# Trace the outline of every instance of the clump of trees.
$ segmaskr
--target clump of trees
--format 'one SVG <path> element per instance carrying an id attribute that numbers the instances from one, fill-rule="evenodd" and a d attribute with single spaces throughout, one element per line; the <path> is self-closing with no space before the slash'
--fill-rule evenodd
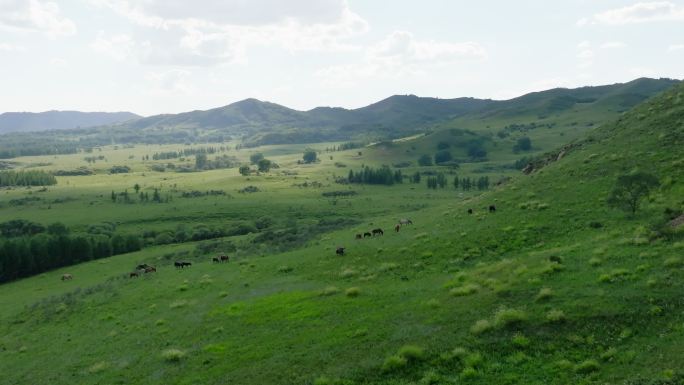
<path id="1" fill-rule="evenodd" d="M 634 172 L 634 173 L 619 175 L 615 184 L 606 202 L 611 206 L 625 210 L 633 216 L 638 209 L 642 200 L 650 195 L 651 191 L 660 185 L 658 178 L 650 173 L 642 172 Z"/>
<path id="2" fill-rule="evenodd" d="M 137 203 L 135 202 L 144 203 L 150 202 L 157 203 L 168 203 L 171 199 L 170 194 L 165 194 L 163 197 L 159 188 L 154 188 L 151 197 L 148 191 L 140 191 L 140 187 L 136 184 L 137 188 L 134 186 L 135 193 L 130 193 L 126 190 L 118 193 L 112 190 L 110 198 L 113 203 Z"/>
<path id="3" fill-rule="evenodd" d="M 373 184 L 392 185 L 396 183 L 403 183 L 403 176 L 400 170 L 393 171 L 390 167 L 384 166 L 376 169 L 366 166 L 360 171 L 356 171 L 350 170 L 347 179 L 347 183 L 368 184 Z"/>
<path id="4" fill-rule="evenodd" d="M 421 166 L 431 166 L 433 165 L 432 158 L 431 156 L 427 154 L 424 154 L 420 156 L 418 160 L 418 165 Z"/>
<path id="5" fill-rule="evenodd" d="M 111 167 L 109 171 L 112 174 L 124 173 L 128 173 L 131 171 L 130 167 L 123 165 L 124 166 L 118 165 Z"/>
<path id="6" fill-rule="evenodd" d="M 54 223 L 47 226 L 23 220 L 14 220 L 0 224 L 0 273 L 0 282 L 6 282 L 16 279 L 26 277 L 57 268 L 96 259 L 108 257 L 114 255 L 140 250 L 143 244 L 142 239 L 135 235 L 118 234 L 97 229 L 93 226 L 92 233 L 78 234 L 71 234 L 70 230 L 62 223 Z"/>
<path id="7" fill-rule="evenodd" d="M 303 162 L 308 164 L 313 163 L 317 161 L 317 154 L 315 150 L 311 149 L 308 149 L 304 152 L 303 157 Z"/>
<path id="8" fill-rule="evenodd" d="M 11 171 L 0 171 L 0 187 L 19 186 L 44 186 L 57 184 L 56 178 L 51 174 L 41 170 L 15 171 L 9 170 Z"/>
<path id="9" fill-rule="evenodd" d="M 513 151 L 516 153 L 523 151 L 530 151 L 532 148 L 531 140 L 528 136 L 524 136 L 520 138 L 519 138 L 513 148 Z"/>

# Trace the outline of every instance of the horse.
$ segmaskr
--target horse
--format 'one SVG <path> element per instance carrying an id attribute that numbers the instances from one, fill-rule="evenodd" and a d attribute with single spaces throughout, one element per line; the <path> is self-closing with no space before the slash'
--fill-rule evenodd
<path id="1" fill-rule="evenodd" d="M 155 267 L 153 266 L 149 266 L 149 265 L 144 269 L 144 273 L 150 273 L 155 272 L 157 271 Z"/>
<path id="2" fill-rule="evenodd" d="M 403 218 L 405 219 L 400 219 L 399 224 L 402 225 L 411 225 L 414 223 L 409 219 Z"/>
<path id="3" fill-rule="evenodd" d="M 192 264 L 191 262 L 179 261 L 175 261 L 174 264 L 175 267 L 178 268 L 183 268 L 187 266 L 191 266 Z"/>
<path id="4" fill-rule="evenodd" d="M 144 263 L 137 265 L 135 269 L 136 270 L 144 270 L 149 267 L 149 265 L 145 263 Z"/>
<path id="5" fill-rule="evenodd" d="M 369 237 L 371 237 L 372 236 L 370 232 L 364 232 L 363 236 L 364 238 Z"/>
<path id="6" fill-rule="evenodd" d="M 220 261 L 223 262 L 229 262 L 230 257 L 225 255 L 221 255 L 220 257 Z"/>
<path id="7" fill-rule="evenodd" d="M 384 235 L 384 231 L 380 228 L 377 228 L 372 230 L 372 234 L 373 236 L 380 235 Z"/>
<path id="8" fill-rule="evenodd" d="M 363 235 L 361 234 L 356 234 L 355 237 L 355 239 L 362 239 Z"/>
<path id="9" fill-rule="evenodd" d="M 345 247 L 337 247 L 336 251 L 336 255 L 344 255 Z"/>
<path id="10" fill-rule="evenodd" d="M 129 273 L 129 278 L 139 277 L 139 273 L 137 272 L 133 272 Z"/>
<path id="11" fill-rule="evenodd" d="M 467 211 L 468 214 L 473 214 L 473 212 L 472 208 L 469 208 Z"/>
<path id="12" fill-rule="evenodd" d="M 61 280 L 64 281 L 73 279 L 73 276 L 70 274 L 67 273 L 62 275 Z"/>
<path id="13" fill-rule="evenodd" d="M 494 205 L 489 205 L 489 212 L 491 213 L 496 212 L 496 206 Z"/>
<path id="14" fill-rule="evenodd" d="M 395 226 L 395 231 L 398 232 L 400 231 L 401 225 L 402 224 L 398 224 L 396 225 Z"/>
<path id="15" fill-rule="evenodd" d="M 219 263 L 221 262 L 220 257 L 213 257 L 212 259 L 212 263 Z"/>

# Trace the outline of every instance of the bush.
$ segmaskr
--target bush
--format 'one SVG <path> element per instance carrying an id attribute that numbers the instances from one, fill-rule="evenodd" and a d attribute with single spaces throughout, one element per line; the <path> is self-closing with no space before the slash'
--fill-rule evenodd
<path id="1" fill-rule="evenodd" d="M 457 287 L 450 290 L 450 294 L 454 296 L 465 296 L 470 295 L 475 293 L 479 290 L 479 286 L 475 284 L 468 284 L 461 287 Z"/>
<path id="2" fill-rule="evenodd" d="M 399 349 L 398 354 L 401 357 L 409 361 L 419 361 L 424 359 L 425 355 L 424 350 L 420 347 L 413 345 L 405 345 Z"/>
<path id="3" fill-rule="evenodd" d="M 163 351 L 161 355 L 164 360 L 168 362 L 178 362 L 184 358 L 186 353 L 178 349 L 168 349 Z"/>
<path id="4" fill-rule="evenodd" d="M 552 323 L 560 323 L 565 321 L 566 317 L 563 311 L 557 309 L 553 309 L 546 313 L 546 320 Z"/>
<path id="5" fill-rule="evenodd" d="M 513 336 L 512 341 L 513 345 L 520 348 L 524 348 L 529 346 L 530 342 L 529 338 L 520 333 L 517 333 Z"/>
<path id="6" fill-rule="evenodd" d="M 439 164 L 451 161 L 453 158 L 452 154 L 448 151 L 447 150 L 444 150 L 437 152 L 434 157 L 435 164 Z"/>
<path id="7" fill-rule="evenodd" d="M 340 289 L 334 286 L 328 286 L 321 291 L 321 295 L 324 296 L 330 296 L 336 294 L 340 292 Z"/>
<path id="8" fill-rule="evenodd" d="M 542 288 L 537 295 L 535 299 L 537 301 L 544 301 L 549 299 L 553 296 L 553 292 L 551 288 Z"/>
<path id="9" fill-rule="evenodd" d="M 598 362 L 597 361 L 592 359 L 588 359 L 578 364 L 575 368 L 575 372 L 582 374 L 585 374 L 600 370 L 600 366 Z"/>
<path id="10" fill-rule="evenodd" d="M 472 334 L 479 335 L 484 333 L 493 329 L 493 326 L 491 322 L 485 319 L 481 319 L 483 320 L 478 320 L 472 327 L 471 325 L 470 331 Z"/>
<path id="11" fill-rule="evenodd" d="M 345 292 L 346 296 L 351 298 L 358 297 L 361 293 L 361 289 L 357 287 L 350 287 L 352 288 L 348 288 Z"/>
<path id="12" fill-rule="evenodd" d="M 418 165 L 421 166 L 432 166 L 432 159 L 430 156 L 430 155 L 425 154 L 418 158 Z"/>
<path id="13" fill-rule="evenodd" d="M 501 328 L 506 327 L 519 325 L 527 320 L 527 316 L 525 312 L 521 310 L 512 308 L 502 308 L 495 313 L 494 319 L 494 323 L 496 326 Z"/>
<path id="14" fill-rule="evenodd" d="M 394 355 L 387 358 L 384 362 L 382 366 L 382 372 L 391 372 L 399 370 L 405 368 L 409 362 L 404 358 L 398 355 Z"/>

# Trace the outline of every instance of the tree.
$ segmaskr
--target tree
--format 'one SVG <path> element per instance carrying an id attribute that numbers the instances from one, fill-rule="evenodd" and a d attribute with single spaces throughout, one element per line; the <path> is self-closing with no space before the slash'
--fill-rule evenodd
<path id="1" fill-rule="evenodd" d="M 250 155 L 250 162 L 253 164 L 258 164 L 258 162 L 263 159 L 264 159 L 264 155 L 261 153 L 255 153 Z"/>
<path id="2" fill-rule="evenodd" d="M 197 153 L 195 157 L 195 169 L 200 170 L 204 169 L 206 167 L 207 163 L 207 155 L 204 153 Z"/>
<path id="3" fill-rule="evenodd" d="M 434 158 L 435 164 L 438 164 L 451 161 L 453 158 L 452 154 L 447 150 L 443 150 L 438 152 L 434 155 Z"/>
<path id="4" fill-rule="evenodd" d="M 635 173 L 620 175 L 617 180 L 606 202 L 611 206 L 617 207 L 629 212 L 634 215 L 638 209 L 641 200 L 649 195 L 652 190 L 660 185 L 658 178 L 651 174 L 644 172 L 635 172 Z"/>
<path id="5" fill-rule="evenodd" d="M 432 166 L 432 159 L 430 156 L 430 155 L 425 154 L 420 157 L 419 156 L 418 162 L 419 166 Z"/>
<path id="6" fill-rule="evenodd" d="M 526 151 L 530 151 L 532 147 L 530 138 L 525 136 L 518 139 L 516 144 L 514 145 L 513 150 L 515 152 Z"/>
<path id="7" fill-rule="evenodd" d="M 134 186 L 134 191 L 135 189 L 136 194 L 139 193 L 140 188 L 141 188 L 139 184 L 136 183 Z"/>
<path id="8" fill-rule="evenodd" d="M 306 163 L 314 163 L 317 159 L 317 154 L 315 150 L 308 149 L 304 152 L 303 157 L 303 161 Z"/>
<path id="9" fill-rule="evenodd" d="M 244 176 L 248 176 L 252 173 L 251 172 L 250 166 L 246 165 L 244 165 L 239 168 L 239 173 Z"/>
<path id="10" fill-rule="evenodd" d="M 261 172 L 268 172 L 270 169 L 272 165 L 272 163 L 270 160 L 266 159 L 262 159 L 258 161 L 258 170 Z"/>

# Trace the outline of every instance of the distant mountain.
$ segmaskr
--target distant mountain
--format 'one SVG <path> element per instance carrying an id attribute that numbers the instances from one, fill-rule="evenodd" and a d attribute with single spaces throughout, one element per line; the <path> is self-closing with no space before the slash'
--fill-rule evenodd
<path id="1" fill-rule="evenodd" d="M 140 116 L 129 112 L 116 112 L 112 113 L 102 112 L 55 111 L 49 111 L 40 113 L 18 112 L 9 112 L 0 114 L 0 133 L 19 132 L 26 132 L 69 129 L 90 127 L 116 124 L 131 120 L 140 118 Z"/>
<path id="2" fill-rule="evenodd" d="M 395 95 L 365 107 L 354 109 L 318 107 L 308 111 L 299 111 L 276 104 L 255 99 L 248 99 L 210 110 L 152 116 L 123 124 L 115 130 L 127 130 L 126 138 L 139 135 L 144 137 L 146 141 L 158 141 L 161 134 L 173 136 L 173 140 L 190 141 L 208 141 L 228 137 L 240 137 L 247 146 L 269 144 L 300 143 L 345 140 L 397 138 L 436 127 L 441 123 L 464 117 L 480 118 L 543 117 L 580 109 L 587 110 L 601 110 L 611 117 L 634 106 L 677 83 L 677 80 L 641 78 L 627 83 L 572 89 L 559 88 L 532 93 L 508 100 L 487 100 L 471 98 L 439 99 L 412 95 Z"/>

